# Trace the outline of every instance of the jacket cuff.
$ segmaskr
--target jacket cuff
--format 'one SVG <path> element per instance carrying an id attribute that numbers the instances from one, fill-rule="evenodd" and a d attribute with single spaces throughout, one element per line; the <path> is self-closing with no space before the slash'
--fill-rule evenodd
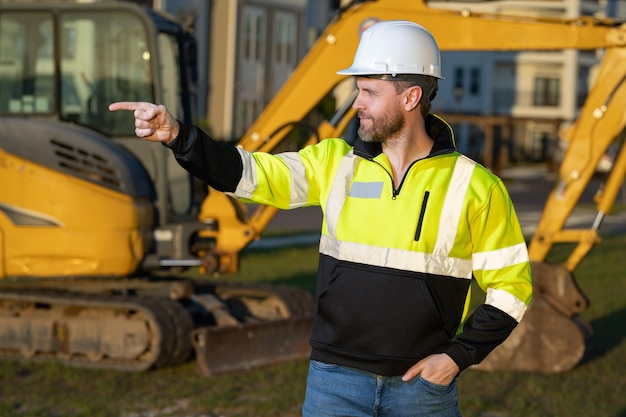
<path id="1" fill-rule="evenodd" d="M 470 354 L 462 345 L 457 343 L 453 343 L 449 348 L 444 351 L 457 365 L 459 368 L 459 373 L 465 369 L 474 364 L 472 358 Z"/>
<path id="2" fill-rule="evenodd" d="M 185 142 L 181 139 L 188 137 L 189 135 L 190 128 L 178 120 L 179 130 L 178 135 L 171 141 L 167 144 L 163 143 L 164 146 L 174 151 L 180 151 L 180 144 Z"/>

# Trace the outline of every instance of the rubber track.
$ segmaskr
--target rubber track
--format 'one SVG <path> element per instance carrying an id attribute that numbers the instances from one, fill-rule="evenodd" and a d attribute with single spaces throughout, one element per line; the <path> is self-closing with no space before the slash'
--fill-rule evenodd
<path id="1" fill-rule="evenodd" d="M 155 363 L 154 367 L 159 368 L 177 365 L 185 362 L 190 359 L 193 348 L 192 343 L 191 334 L 194 328 L 194 324 L 191 318 L 182 305 L 173 300 L 167 299 L 155 299 L 155 306 L 163 316 L 161 322 L 168 328 L 162 332 L 167 335 L 174 335 L 174 337 L 165 337 L 173 343 L 167 345 L 168 351 L 167 355 L 161 355 L 160 360 Z"/>
<path id="2" fill-rule="evenodd" d="M 0 300 L 21 300 L 31 302 L 39 302 L 44 304 L 74 306 L 87 308 L 118 309 L 125 309 L 129 311 L 140 311 L 151 320 L 149 326 L 153 334 L 151 338 L 155 351 L 151 352 L 147 361 L 138 360 L 134 361 L 106 358 L 96 362 L 81 356 L 66 357 L 62 354 L 50 354 L 36 355 L 31 358 L 25 358 L 18 352 L 14 353 L 0 350 L 0 358 L 19 359 L 31 361 L 56 361 L 71 366 L 98 369 L 106 369 L 128 371 L 142 371 L 152 368 L 169 366 L 181 363 L 190 357 L 192 349 L 191 342 L 191 332 L 193 325 L 191 318 L 180 304 L 173 300 L 166 299 L 111 295 L 104 296 L 69 292 L 58 290 L 28 290 L 6 290 L 0 291 Z M 155 338 L 157 343 L 154 347 Z"/>
<path id="3" fill-rule="evenodd" d="M 228 283 L 219 282 L 216 286 L 216 291 L 219 295 L 223 292 L 243 295 L 250 294 L 269 297 L 274 296 L 279 298 L 287 307 L 291 316 L 306 316 L 314 313 L 316 308 L 313 296 L 307 291 L 301 288 L 285 285 L 261 284 L 245 284 L 226 282 Z"/>

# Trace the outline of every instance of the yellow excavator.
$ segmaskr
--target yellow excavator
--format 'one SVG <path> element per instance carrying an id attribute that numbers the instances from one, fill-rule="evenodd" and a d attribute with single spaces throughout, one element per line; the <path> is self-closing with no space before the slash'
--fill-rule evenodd
<path id="1" fill-rule="evenodd" d="M 182 170 L 162 146 L 141 141 L 134 137 L 132 115 L 106 111 L 110 101 L 141 100 L 163 103 L 186 123 L 192 122 L 194 41 L 180 25 L 158 12 L 124 3 L 0 4 L 0 293 L 0 357 L 30 360 L 51 359 L 70 365 L 136 371 L 172 365 L 188 360 L 194 349 L 200 373 L 210 375 L 306 356 L 314 302 L 306 291 L 290 287 L 228 284 L 220 281 L 181 279 L 176 272 L 193 266 L 211 275 L 236 272 L 241 251 L 261 235 L 277 211 L 261 205 L 249 215 L 244 205 L 198 183 Z M 530 243 L 536 298 L 514 335 L 481 364 L 481 368 L 557 372 L 575 366 L 583 355 L 589 326 L 580 317 L 587 300 L 576 286 L 572 271 L 597 241 L 601 214 L 591 230 L 564 230 L 564 225 L 606 149 L 624 128 L 625 29 L 616 22 L 588 17 L 568 20 L 482 14 L 431 8 L 421 0 L 354 1 L 340 10 L 285 84 L 238 144 L 249 151 L 274 151 L 345 78 L 336 74 L 336 69 L 348 66 L 358 43 L 358 34 L 374 20 L 413 19 L 433 33 L 442 51 L 606 49 L 598 77 L 577 120 L 565 137 L 570 143 L 560 168 L 558 181 Z M 306 144 L 343 134 L 353 116 L 350 97 L 331 120 L 321 122 Z M 625 174 L 626 154 L 620 151 L 598 202 L 599 214 L 609 212 Z M 544 261 L 553 244 L 570 241 L 578 244 L 565 265 L 550 265 Z"/>
<path id="2" fill-rule="evenodd" d="M 211 353 L 213 374 L 306 355 L 314 305 L 310 293 L 302 289 L 283 286 L 220 284 L 215 280 L 180 279 L 180 270 L 207 264 L 201 253 L 211 253 L 216 241 L 202 236 L 202 230 L 215 230 L 216 222 L 198 219 L 198 211 L 207 191 L 176 164 L 168 150 L 144 143 L 135 137 L 132 116 L 109 113 L 108 104 L 126 98 L 166 103 L 184 122 L 192 123 L 194 89 L 195 43 L 189 32 L 167 15 L 129 3 L 54 3 L 0 4 L 0 308 L 0 357 L 30 360 L 55 360 L 72 366 L 138 371 L 180 364 L 193 356 L 192 331 L 203 328 L 224 329 L 224 339 L 214 330 L 210 335 L 213 343 L 245 335 L 253 343 L 247 351 L 221 348 Z"/>

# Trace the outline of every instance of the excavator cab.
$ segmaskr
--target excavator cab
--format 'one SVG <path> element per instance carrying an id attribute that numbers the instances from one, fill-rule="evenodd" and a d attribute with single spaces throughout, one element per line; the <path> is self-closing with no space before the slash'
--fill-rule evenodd
<path id="1" fill-rule="evenodd" d="M 133 243 L 132 257 L 124 268 L 100 272 L 119 275 L 132 273 L 136 270 L 160 268 L 164 259 L 172 264 L 176 259 L 180 265 L 197 262 L 197 258 L 185 249 L 198 224 L 184 228 L 185 223 L 194 223 L 203 189 L 178 165 L 169 151 L 161 146 L 144 142 L 135 138 L 132 114 L 107 111 L 110 102 L 125 100 L 162 102 L 183 121 L 191 122 L 193 113 L 193 64 L 195 47 L 192 36 L 172 20 L 150 9 L 122 3 L 110 4 L 15 5 L 5 5 L 0 16 L 1 88 L 0 113 L 3 126 L 2 148 L 6 152 L 62 173 L 62 181 L 79 180 L 131 198 L 142 207 L 131 214 L 146 224 L 129 226 L 138 236 L 129 238 L 142 244 Z M 103 229 L 121 215 L 120 209 L 103 205 L 88 211 L 84 210 L 56 220 L 66 225 L 79 220 Z M 7 252 L 8 266 L 16 264 L 5 275 L 21 275 L 19 259 L 39 255 L 23 253 L 13 256 Z M 21 204 L 11 199 L 19 194 L 10 192 L 2 201 L 7 210 L 16 210 Z M 86 194 L 67 192 L 79 200 L 63 204 L 80 206 Z M 33 207 L 44 202 L 43 196 L 33 193 Z M 43 246 L 52 243 L 40 236 L 38 240 Z M 55 187 L 48 187 L 50 193 L 56 193 Z M 97 250 L 111 250 L 106 245 Z"/>

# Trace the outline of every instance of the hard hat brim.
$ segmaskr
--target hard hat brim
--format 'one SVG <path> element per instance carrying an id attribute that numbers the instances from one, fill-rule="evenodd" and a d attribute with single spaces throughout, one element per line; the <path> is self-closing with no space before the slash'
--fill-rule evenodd
<path id="1" fill-rule="evenodd" d="M 366 69 L 355 67 L 351 67 L 335 72 L 339 75 L 361 76 L 366 77 L 379 78 L 387 80 L 400 80 L 404 78 L 407 78 L 419 76 L 431 76 L 435 78 L 443 80 L 445 78 L 441 76 L 428 74 L 424 73 L 405 73 L 401 74 L 389 72 L 372 73 L 372 69 Z"/>

